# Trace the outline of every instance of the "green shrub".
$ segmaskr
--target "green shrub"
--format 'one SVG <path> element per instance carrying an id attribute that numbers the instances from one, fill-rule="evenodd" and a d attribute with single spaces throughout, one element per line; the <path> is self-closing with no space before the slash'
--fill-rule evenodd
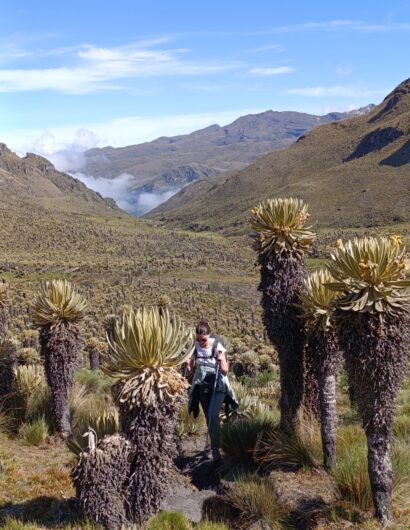
<path id="1" fill-rule="evenodd" d="M 182 513 L 176 512 L 160 512 L 160 513 L 151 518 L 147 524 L 147 530 L 192 530 L 192 525 L 185 517 Z"/>
<path id="2" fill-rule="evenodd" d="M 42 445 L 45 441 L 48 435 L 48 426 L 44 418 L 42 417 L 37 419 L 30 422 L 23 423 L 20 427 L 19 434 L 25 441 L 31 445 L 38 446 Z"/>
<path id="3" fill-rule="evenodd" d="M 227 423 L 222 426 L 220 433 L 220 444 L 226 455 L 230 460 L 241 464 L 247 466 L 254 462 L 254 457 L 253 453 L 259 439 L 268 431 L 274 428 L 274 422 L 268 419 L 250 418 L 248 419 L 242 419 L 232 423 Z"/>

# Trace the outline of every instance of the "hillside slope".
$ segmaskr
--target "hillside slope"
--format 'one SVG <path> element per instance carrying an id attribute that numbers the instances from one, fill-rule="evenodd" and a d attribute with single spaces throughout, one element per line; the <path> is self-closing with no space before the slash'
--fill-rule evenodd
<path id="1" fill-rule="evenodd" d="M 364 227 L 410 222 L 410 78 L 401 84 L 367 115 L 331 123 L 315 128 L 288 148 L 264 156 L 242 171 L 236 172 L 220 183 L 216 182 L 188 198 L 180 194 L 147 215 L 159 221 L 175 226 L 228 231 L 247 230 L 248 209 L 260 201 L 273 196 L 299 196 L 309 203 L 313 218 L 319 220 L 322 226 L 335 227 Z"/>
<path id="2" fill-rule="evenodd" d="M 57 171 L 49 161 L 42 157 L 29 153 L 21 159 L 4 144 L 0 142 L 0 201 L 20 201 L 41 205 L 52 209 L 63 210 L 74 213 L 92 213 L 101 215 L 124 214 L 111 199 L 104 199 L 100 194 L 89 189 L 83 183 L 67 174 Z"/>
<path id="3" fill-rule="evenodd" d="M 307 131 L 318 125 L 332 121 L 344 119 L 355 113 L 366 113 L 374 106 L 370 106 L 348 113 L 335 113 L 319 116 L 295 112 L 275 112 L 271 110 L 258 114 L 244 116 L 223 127 L 215 124 L 190 134 L 171 137 L 161 137 L 151 142 L 119 148 L 108 147 L 91 149 L 85 152 L 85 165 L 80 169 L 83 174 L 112 178 L 124 173 L 135 176 L 135 180 L 131 181 L 130 188 L 135 194 L 142 191 L 151 192 L 179 188 L 201 178 L 211 177 L 221 172 L 242 169 L 265 153 L 288 146 Z"/>

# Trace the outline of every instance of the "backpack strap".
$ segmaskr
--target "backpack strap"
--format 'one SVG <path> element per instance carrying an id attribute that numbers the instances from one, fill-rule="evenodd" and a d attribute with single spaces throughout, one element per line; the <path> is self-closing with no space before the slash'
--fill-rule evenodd
<path id="1" fill-rule="evenodd" d="M 217 348 L 219 344 L 222 344 L 222 342 L 219 336 L 214 336 L 214 342 L 212 346 L 212 355 L 216 360 L 218 356 L 218 352 Z"/>
<path id="2" fill-rule="evenodd" d="M 222 342 L 219 336 L 212 336 L 209 338 L 213 338 L 214 340 L 212 347 L 212 357 L 216 359 L 217 359 L 218 355 L 217 345 L 222 344 Z M 193 353 L 194 359 L 198 358 L 197 357 L 197 351 L 196 346 Z"/>

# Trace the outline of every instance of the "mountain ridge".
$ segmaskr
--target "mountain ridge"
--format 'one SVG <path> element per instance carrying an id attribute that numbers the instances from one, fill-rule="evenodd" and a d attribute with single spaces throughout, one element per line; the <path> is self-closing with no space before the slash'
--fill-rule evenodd
<path id="1" fill-rule="evenodd" d="M 344 113 L 334 112 L 323 116 L 287 111 L 280 112 L 271 110 L 240 117 L 224 127 L 214 124 L 188 134 L 171 137 L 162 136 L 150 142 L 116 148 L 108 146 L 103 148 L 94 148 L 84 152 L 85 164 L 80 169 L 82 174 L 111 179 L 123 174 L 131 175 L 129 190 L 129 197 L 137 199 L 139 194 L 144 191 L 157 192 L 176 190 L 202 178 L 208 178 L 221 173 L 243 169 L 265 153 L 288 146 L 308 130 L 323 123 L 347 118 L 357 112 L 365 113 L 372 109 L 372 105 Z"/>
<path id="2" fill-rule="evenodd" d="M 192 228 L 198 230 L 217 230 L 234 233 L 238 229 L 247 230 L 246 214 L 249 208 L 268 197 L 281 196 L 299 196 L 310 204 L 312 213 L 322 225 L 330 227 L 373 226 L 410 221 L 410 195 L 409 174 L 410 152 L 410 78 L 402 83 L 368 114 L 326 124 L 313 129 L 301 137 L 290 147 L 265 155 L 242 171 L 232 173 L 224 180 L 211 186 L 199 188 L 197 193 L 183 197 L 181 192 L 146 216 L 176 227 Z"/>

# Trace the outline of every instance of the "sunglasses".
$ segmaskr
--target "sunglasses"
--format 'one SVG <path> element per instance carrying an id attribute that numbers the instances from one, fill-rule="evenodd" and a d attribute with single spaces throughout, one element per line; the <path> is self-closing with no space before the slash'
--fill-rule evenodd
<path id="1" fill-rule="evenodd" d="M 208 337 L 197 337 L 196 341 L 197 340 L 200 343 L 204 343 L 208 341 Z"/>

